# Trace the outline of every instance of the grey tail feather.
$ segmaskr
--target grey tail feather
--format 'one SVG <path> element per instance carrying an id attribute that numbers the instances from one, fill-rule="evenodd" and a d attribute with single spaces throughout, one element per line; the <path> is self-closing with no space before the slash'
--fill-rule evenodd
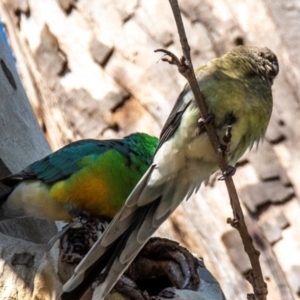
<path id="1" fill-rule="evenodd" d="M 5 192 L 0 197 L 0 206 L 7 201 L 7 199 L 11 193 L 12 193 L 13 189 L 11 189 Z"/>
<path id="2" fill-rule="evenodd" d="M 4 178 L 0 179 L 0 220 L 11 219 L 8 217 L 4 216 L 2 205 L 3 207 L 3 205 L 7 200 L 11 193 L 12 193 L 17 182 L 13 180 L 12 182 L 11 179 L 12 175 L 11 175 Z"/>
<path id="3" fill-rule="evenodd" d="M 2 209 L 3 204 L 7 201 L 7 199 L 10 195 L 12 193 L 13 189 L 10 189 L 6 191 L 0 196 L 0 221 L 7 220 L 7 219 L 11 219 L 11 218 L 5 215 L 4 212 L 3 207 Z"/>
<path id="4" fill-rule="evenodd" d="M 134 218 L 136 221 L 132 223 L 128 229 L 108 247 L 106 251 L 90 268 L 85 271 L 85 277 L 83 281 L 73 290 L 69 292 L 62 293 L 61 298 L 63 300 L 79 300 L 90 286 L 97 276 L 101 275 L 100 283 L 104 282 L 116 258 L 120 255 L 133 231 L 142 224 L 142 221 L 146 216 L 149 210 L 154 206 L 158 207 L 161 197 L 152 202 L 147 205 L 140 207 L 135 211 L 135 215 L 139 216 L 139 218 Z"/>
<path id="5" fill-rule="evenodd" d="M 12 174 L 6 177 L 0 179 L 0 183 L 8 187 L 13 188 L 17 185 L 24 180 L 37 179 L 37 175 L 29 169 L 26 169 L 16 174 Z"/>

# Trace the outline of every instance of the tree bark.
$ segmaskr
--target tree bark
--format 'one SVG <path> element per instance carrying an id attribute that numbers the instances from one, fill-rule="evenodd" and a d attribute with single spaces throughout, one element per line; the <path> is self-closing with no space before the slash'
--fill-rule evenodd
<path id="1" fill-rule="evenodd" d="M 21 170 L 29 164 L 45 156 L 50 153 L 50 149 L 43 133 L 37 121 L 26 95 L 17 72 L 15 62 L 8 51 L 7 46 L 1 38 L 0 40 L 0 51 L 1 55 L 0 60 L 1 65 L 0 74 L 0 100 L 1 104 L 0 117 L 1 128 L 0 133 L 0 176 L 1 178 L 13 172 L 17 172 Z M 31 284 L 35 274 L 34 270 L 38 265 L 46 249 L 45 245 L 49 240 L 57 231 L 54 222 L 29 218 L 17 220 L 11 220 L 0 223 L 0 250 L 2 261 L 2 267 L 0 279 L 1 291 L 1 298 L 4 299 L 9 296 L 19 299 L 24 298 L 29 300 L 30 290 L 24 288 L 24 282 Z M 0 186 L 0 191 L 4 191 L 4 187 Z M 11 288 L 17 285 L 20 289 Z"/>

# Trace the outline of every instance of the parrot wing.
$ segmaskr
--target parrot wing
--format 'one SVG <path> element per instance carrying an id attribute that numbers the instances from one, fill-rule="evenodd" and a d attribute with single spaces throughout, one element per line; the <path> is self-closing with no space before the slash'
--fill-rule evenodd
<path id="1" fill-rule="evenodd" d="M 65 179 L 84 166 L 83 158 L 90 156 L 92 158 L 102 154 L 108 150 L 114 148 L 124 152 L 121 140 L 106 140 L 102 141 L 89 139 L 71 143 L 46 157 L 30 165 L 22 171 L 18 173 L 9 176 L 0 180 L 0 182 L 10 187 L 13 187 L 21 181 L 24 180 L 36 179 L 44 181 L 46 183 L 51 183 Z"/>
<path id="2" fill-rule="evenodd" d="M 14 190 L 17 185 L 26 180 L 39 180 L 50 184 L 67 178 L 75 172 L 89 163 L 96 157 L 104 153 L 113 147 L 122 149 L 122 145 L 119 140 L 114 140 L 100 141 L 91 139 L 89 140 L 83 140 L 72 143 L 36 162 L 30 165 L 19 173 L 13 174 L 0 180 L 1 183 L 8 187 L 0 197 L 0 220 L 5 220 L 9 214 L 7 212 L 3 215 L 4 210 L 2 206 L 6 203 L 8 198 Z M 24 215 L 24 211 L 20 209 L 12 214 L 13 217 Z"/>
<path id="3" fill-rule="evenodd" d="M 102 271 L 101 282 L 94 294 L 95 299 L 103 299 L 109 292 L 142 248 L 147 241 L 157 229 L 172 213 L 183 199 L 188 192 L 188 185 L 180 182 L 181 189 L 176 189 L 178 183 L 171 181 L 167 183 L 156 185 L 154 179 L 157 175 L 156 165 L 154 161 L 129 196 L 125 204 L 112 221 L 104 233 L 100 238 L 93 246 L 86 256 L 76 268 L 73 277 L 64 285 L 61 297 L 64 300 L 79 299 L 95 278 Z M 174 133 L 178 127 L 181 121 L 181 117 L 191 102 L 187 97 L 180 95 L 176 104 L 169 117 L 161 135 L 159 144 L 156 153 L 163 145 Z"/>
<path id="4" fill-rule="evenodd" d="M 191 103 L 193 96 L 193 92 L 192 94 L 188 83 L 186 85 L 178 97 L 173 108 L 168 117 L 161 132 L 159 144 L 156 150 L 155 155 L 162 144 L 166 142 L 174 133 L 180 124 L 181 118 L 185 111 Z M 205 65 L 198 69 L 196 74 L 198 79 L 204 81 L 206 77 L 210 77 L 205 71 L 209 68 Z"/>
<path id="5" fill-rule="evenodd" d="M 160 137 L 160 141 L 159 145 L 162 145 L 165 141 L 169 139 L 169 137 L 173 135 L 180 123 L 181 118 L 187 107 L 190 105 L 191 101 L 190 99 L 186 99 L 185 95 L 187 94 L 188 90 L 184 89 L 179 96 L 176 103 L 173 108 L 162 130 Z M 157 150 L 160 148 L 159 146 Z"/>

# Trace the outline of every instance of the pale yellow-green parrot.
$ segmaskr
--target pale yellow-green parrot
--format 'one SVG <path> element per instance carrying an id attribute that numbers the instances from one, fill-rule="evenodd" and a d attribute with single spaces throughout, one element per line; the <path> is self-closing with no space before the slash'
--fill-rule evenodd
<path id="1" fill-rule="evenodd" d="M 72 278 L 64 285 L 62 299 L 67 300 L 79 299 L 88 285 L 92 283 L 94 277 L 102 273 L 100 284 L 94 292 L 94 300 L 104 299 L 146 242 L 157 229 L 173 212 L 180 203 L 194 192 L 198 190 L 202 182 L 208 179 L 210 175 L 218 169 L 217 158 L 204 127 L 199 125 L 198 121 L 201 117 L 199 110 L 189 85 L 185 85 L 162 131 L 159 146 L 152 163 L 142 178 L 128 197 L 125 204 L 112 221 L 107 229 L 77 267 Z M 272 84 L 279 70 L 278 62 L 275 54 L 270 49 L 245 46 L 238 46 L 223 56 L 212 60 L 195 72 L 209 113 L 214 116 L 213 123 L 221 142 L 228 126 L 232 126 L 231 139 L 228 156 L 230 164 L 234 165 L 247 149 L 264 137 L 272 111 Z"/>

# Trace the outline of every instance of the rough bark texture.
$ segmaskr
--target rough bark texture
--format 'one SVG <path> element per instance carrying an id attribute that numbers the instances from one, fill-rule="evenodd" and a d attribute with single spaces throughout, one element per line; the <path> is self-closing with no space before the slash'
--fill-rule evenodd
<path id="1" fill-rule="evenodd" d="M 161 55 L 152 53 L 157 48 L 166 48 L 180 55 L 180 48 L 173 18 L 168 1 L 128 0 L 119 1 L 101 0 L 56 1 L 52 0 L 35 1 L 31 0 L 15 1 L 1 0 L 0 5 L 0 14 L 6 25 L 26 92 L 51 145 L 54 150 L 71 141 L 83 138 L 106 138 L 121 137 L 136 130 L 158 135 L 163 124 L 184 83 L 176 69 L 160 61 Z M 214 1 L 185 0 L 180 3 L 192 53 L 194 65 L 199 66 L 214 57 L 222 54 L 237 44 L 251 44 L 270 47 L 277 55 L 280 63 L 280 73 L 274 84 L 274 111 L 265 142 L 259 148 L 244 157 L 234 178 L 247 216 L 250 232 L 261 254 L 262 267 L 269 290 L 269 299 L 298 299 L 300 292 L 300 244 L 299 240 L 300 220 L 300 189 L 299 180 L 300 160 L 299 149 L 300 133 L 299 102 L 300 62 L 299 3 L 294 0 L 282 1 L 260 0 L 224 0 Z M 198 255 L 203 256 L 207 267 L 219 281 L 228 299 L 246 299 L 245 293 L 250 291 L 243 275 L 250 269 L 237 234 L 225 221 L 232 214 L 224 184 L 216 180 L 218 176 L 213 176 L 207 187 L 202 187 L 199 193 L 181 206 L 159 231 L 160 235 L 177 240 Z M 38 155 L 33 154 L 33 159 L 39 159 Z"/>
<path id="2" fill-rule="evenodd" d="M 6 45 L 0 37 L 0 102 L 1 106 L 0 113 L 0 177 L 3 177 L 13 172 L 17 172 L 36 160 L 50 153 L 50 148 L 36 119 L 21 83 L 13 60 L 6 48 Z M 25 285 L 31 285 L 35 276 L 35 270 L 38 266 L 46 248 L 45 245 L 57 231 L 54 223 L 43 220 L 38 220 L 30 218 L 19 219 L 0 223 L 0 251 L 1 255 L 0 296 L 1 299 L 8 299 L 12 294 L 19 299 L 25 299 L 28 294 L 28 287 Z M 0 185 L 0 193 L 3 191 L 4 187 Z"/>

